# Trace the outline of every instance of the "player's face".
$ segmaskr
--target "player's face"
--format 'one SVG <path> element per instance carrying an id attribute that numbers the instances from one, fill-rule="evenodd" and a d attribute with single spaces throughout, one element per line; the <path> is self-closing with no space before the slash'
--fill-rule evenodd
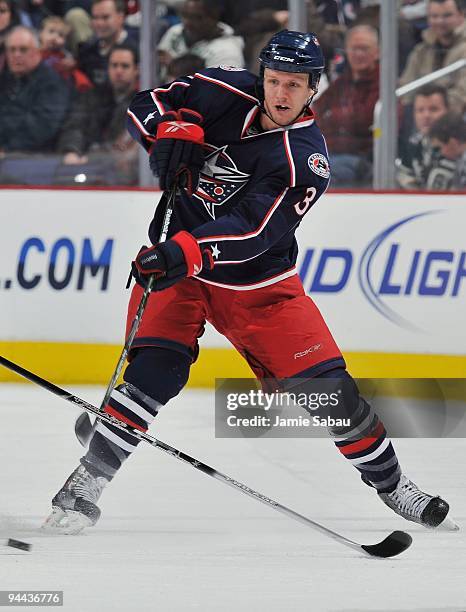
<path id="1" fill-rule="evenodd" d="M 134 61 L 133 55 L 130 51 L 124 50 L 116 50 L 110 56 L 108 70 L 109 79 L 115 91 L 119 93 L 124 93 L 136 89 L 136 85 L 138 77 L 138 68 Z"/>
<path id="2" fill-rule="evenodd" d="M 104 40 L 111 39 L 118 35 L 123 27 L 124 19 L 124 14 L 117 11 L 113 0 L 104 0 L 92 6 L 92 26 L 97 37 Z"/>
<path id="3" fill-rule="evenodd" d="M 443 97 L 439 94 L 435 94 L 428 96 L 424 96 L 420 95 L 416 96 L 414 104 L 414 117 L 416 128 L 421 134 L 426 135 L 434 122 L 445 114 L 447 111 Z"/>
<path id="4" fill-rule="evenodd" d="M 41 55 L 32 35 L 26 31 L 18 31 L 11 34 L 6 43 L 6 58 L 9 69 L 12 74 L 18 77 L 28 74 L 37 67 L 41 60 Z"/>
<path id="5" fill-rule="evenodd" d="M 428 24 L 435 36 L 441 40 L 445 38 L 449 38 L 457 27 L 460 26 L 464 18 L 461 12 L 456 5 L 455 0 L 447 0 L 444 2 L 429 2 L 428 7 Z"/>
<path id="6" fill-rule="evenodd" d="M 273 129 L 279 126 L 285 126 L 293 121 L 299 116 L 307 102 L 314 92 L 309 86 L 309 78 L 307 73 L 290 73 L 273 70 L 266 68 L 264 74 L 264 83 L 265 107 L 270 117 L 263 115 L 262 125 L 266 129 Z"/>

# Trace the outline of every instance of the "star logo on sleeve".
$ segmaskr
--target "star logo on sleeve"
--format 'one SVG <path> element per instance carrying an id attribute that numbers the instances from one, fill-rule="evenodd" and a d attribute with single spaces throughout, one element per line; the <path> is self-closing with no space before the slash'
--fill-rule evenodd
<path id="1" fill-rule="evenodd" d="M 215 259 L 219 259 L 218 258 L 221 252 L 218 248 L 217 244 L 213 245 L 211 245 L 212 251 L 212 255 Z"/>

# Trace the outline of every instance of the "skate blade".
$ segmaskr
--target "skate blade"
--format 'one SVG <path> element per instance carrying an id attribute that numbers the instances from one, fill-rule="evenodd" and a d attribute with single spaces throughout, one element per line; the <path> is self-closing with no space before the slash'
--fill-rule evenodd
<path id="1" fill-rule="evenodd" d="M 448 515 L 436 529 L 438 531 L 447 531 L 452 532 L 459 531 L 460 529 L 459 525 L 454 522 Z"/>
<path id="2" fill-rule="evenodd" d="M 52 512 L 47 518 L 41 528 L 44 531 L 51 534 L 62 535 L 75 535 L 79 533 L 85 528 L 93 526 L 92 521 L 82 513 L 71 510 L 64 510 L 54 506 Z"/>

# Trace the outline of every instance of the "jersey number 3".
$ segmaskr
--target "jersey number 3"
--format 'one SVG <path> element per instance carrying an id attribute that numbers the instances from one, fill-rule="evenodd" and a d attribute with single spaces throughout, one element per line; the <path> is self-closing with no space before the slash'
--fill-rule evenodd
<path id="1" fill-rule="evenodd" d="M 299 216 L 303 216 L 307 211 L 310 207 L 316 197 L 317 191 L 315 187 L 311 187 L 306 190 L 305 198 L 302 201 L 295 204 L 294 208 L 296 212 Z"/>

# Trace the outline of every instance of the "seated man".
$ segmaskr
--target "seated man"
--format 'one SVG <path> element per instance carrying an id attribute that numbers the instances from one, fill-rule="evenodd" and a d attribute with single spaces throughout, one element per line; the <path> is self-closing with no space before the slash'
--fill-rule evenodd
<path id="1" fill-rule="evenodd" d="M 207 67 L 221 65 L 228 65 L 240 67 L 244 66 L 243 48 L 244 44 L 242 38 L 234 35 L 232 28 L 226 24 L 219 21 L 220 10 L 218 0 L 186 0 L 181 9 L 182 23 L 172 26 L 161 39 L 158 48 L 160 56 L 162 79 L 166 78 L 166 68 L 172 59 L 188 53 L 193 53 L 203 58 Z"/>
<path id="2" fill-rule="evenodd" d="M 423 33 L 423 41 L 416 46 L 408 57 L 407 65 L 400 79 L 400 84 L 403 85 L 452 63 L 466 56 L 466 22 L 463 10 L 463 0 L 429 0 L 427 11 L 429 27 Z M 466 67 L 444 77 L 437 82 L 448 90 L 449 106 L 456 113 L 464 113 L 466 96 Z M 402 103 L 407 104 L 412 103 L 412 96 L 403 96 Z"/>
<path id="3" fill-rule="evenodd" d="M 136 28 L 125 27 L 125 0 L 92 0 L 92 26 L 94 33 L 93 37 L 79 46 L 78 55 L 78 66 L 96 86 L 105 82 L 108 76 L 107 67 L 110 52 L 114 45 L 124 43 L 138 47 L 138 37 Z"/>
<path id="4" fill-rule="evenodd" d="M 397 163 L 397 173 L 396 177 L 398 184 L 401 188 L 409 190 L 424 189 L 435 189 L 436 179 L 436 172 L 432 172 L 435 165 L 438 169 L 439 163 L 438 156 L 431 144 L 429 136 L 429 131 L 434 122 L 448 112 L 448 99 L 446 90 L 442 86 L 430 84 L 420 88 L 415 94 L 413 111 L 415 131 L 400 151 L 400 158 Z"/>
<path id="5" fill-rule="evenodd" d="M 332 174 L 332 187 L 343 187 L 361 184 L 370 179 L 371 167 L 373 114 L 375 105 L 379 97 L 379 48 L 377 31 L 369 25 L 360 25 L 348 30 L 345 43 L 348 64 L 343 74 L 334 81 L 316 102 L 313 106 L 319 126 L 325 135 L 329 151 Z"/>
<path id="6" fill-rule="evenodd" d="M 38 39 L 34 31 L 22 26 L 16 26 L 7 36 L 5 45 L 6 49 L 6 68 L 0 75 L 0 150 L 7 152 L 36 152 L 51 149 L 69 106 L 70 95 L 68 86 L 54 71 L 42 62 Z"/>
<path id="7" fill-rule="evenodd" d="M 444 159 L 449 161 L 453 167 L 453 171 L 449 176 L 444 170 L 443 177 L 444 179 L 442 189 L 453 190 L 465 190 L 466 186 L 466 123 L 463 117 L 449 112 L 433 124 L 429 132 L 429 136 L 434 147 L 438 147 Z"/>
<path id="8" fill-rule="evenodd" d="M 139 63 L 137 51 L 131 46 L 122 44 L 114 47 L 109 55 L 108 82 L 95 87 L 82 95 L 75 104 L 60 134 L 58 145 L 58 151 L 63 154 L 63 163 L 68 166 L 80 164 L 101 164 L 111 168 L 112 182 L 127 185 L 136 183 L 137 177 L 137 146 L 127 134 L 126 127 L 126 110 L 137 90 L 139 75 Z M 108 178 L 98 178 L 98 182 L 108 182 Z"/>

